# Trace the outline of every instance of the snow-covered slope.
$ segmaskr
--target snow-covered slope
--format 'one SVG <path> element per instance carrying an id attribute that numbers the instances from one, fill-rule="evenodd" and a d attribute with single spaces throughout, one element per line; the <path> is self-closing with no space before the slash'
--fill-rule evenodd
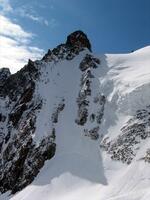
<path id="1" fill-rule="evenodd" d="M 47 200 L 51 199 L 56 200 L 79 200 L 83 199 L 90 200 L 146 200 L 150 199 L 150 153 L 149 149 L 150 141 L 150 105 L 149 101 L 150 97 L 150 48 L 149 46 L 129 54 L 107 54 L 98 56 L 94 55 L 87 49 L 82 49 L 77 53 L 69 55 L 68 60 L 68 52 L 64 51 L 60 59 L 60 54 L 63 50 L 64 46 L 59 49 L 59 55 L 55 56 L 49 52 L 42 61 L 37 61 L 39 76 L 35 83 L 34 100 L 42 99 L 42 105 L 40 109 L 35 112 L 36 118 L 35 127 L 32 138 L 37 147 L 40 146 L 42 140 L 51 136 L 56 145 L 56 152 L 50 160 L 45 159 L 46 161 L 34 181 L 21 191 L 13 195 L 8 191 L 0 196 L 0 200 Z M 23 121 L 26 116 L 25 113 L 21 120 Z M 32 162 L 35 161 L 33 156 Z"/>

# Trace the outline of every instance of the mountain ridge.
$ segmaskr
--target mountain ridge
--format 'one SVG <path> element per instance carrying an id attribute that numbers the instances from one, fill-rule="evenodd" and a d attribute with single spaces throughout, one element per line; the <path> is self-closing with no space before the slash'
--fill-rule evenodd
<path id="1" fill-rule="evenodd" d="M 78 31 L 71 34 L 66 43 L 60 45 L 52 50 L 48 50 L 47 54 L 40 60 L 34 61 L 29 60 L 28 64 L 22 69 L 14 75 L 9 75 L 4 79 L 0 95 L 1 106 L 0 107 L 0 127 L 1 131 L 0 140 L 1 157 L 0 190 L 3 194 L 0 196 L 0 200 L 7 199 L 17 200 L 28 199 L 48 200 L 50 198 L 59 200 L 68 199 L 80 199 L 85 198 L 89 200 L 120 200 L 147 200 L 149 179 L 149 123 L 149 76 L 148 78 L 150 61 L 149 56 L 150 51 L 148 47 L 142 49 L 129 54 L 121 54 L 117 55 L 107 54 L 99 56 L 95 56 L 91 51 L 91 45 L 87 37 L 83 32 Z M 21 190 L 22 191 L 13 196 L 13 194 Z M 146 169 L 144 174 L 141 169 Z M 135 170 L 135 176 L 132 175 Z M 7 195 L 11 193 L 10 197 Z"/>

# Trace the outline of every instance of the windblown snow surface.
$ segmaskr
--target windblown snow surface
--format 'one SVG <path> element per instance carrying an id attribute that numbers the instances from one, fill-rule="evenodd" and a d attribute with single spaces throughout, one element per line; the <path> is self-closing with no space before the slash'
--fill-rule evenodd
<path id="1" fill-rule="evenodd" d="M 38 141 L 42 136 L 47 134 L 51 125 L 50 117 L 54 107 L 50 105 L 58 105 L 64 97 L 65 101 L 65 108 L 59 116 L 59 122 L 56 126 L 56 153 L 54 157 L 46 163 L 32 184 L 27 187 L 13 196 L 8 193 L 1 195 L 0 200 L 85 200 L 150 200 L 150 164 L 139 159 L 144 155 L 146 150 L 150 145 L 150 141 L 146 140 L 142 143 L 140 149 L 130 165 L 124 164 L 119 161 L 113 161 L 107 153 L 100 148 L 101 137 L 97 140 L 93 140 L 81 134 L 84 127 L 78 125 L 74 122 L 77 114 L 77 105 L 76 100 L 80 87 L 81 73 L 78 66 L 84 56 L 88 52 L 84 51 L 70 61 L 65 60 L 57 63 L 52 62 L 41 66 L 42 76 L 36 88 L 38 94 L 42 96 L 45 101 L 44 106 L 38 116 L 37 122 L 37 126 L 34 139 Z M 112 139 L 119 135 L 121 127 L 133 116 L 137 109 L 141 109 L 150 104 L 150 47 L 146 47 L 132 53 L 126 54 L 108 54 L 97 56 L 101 62 L 98 68 L 93 70 L 95 78 L 91 86 L 95 94 L 100 91 L 107 97 L 104 114 L 103 121 L 101 125 L 100 131 L 104 136 L 108 136 Z"/>

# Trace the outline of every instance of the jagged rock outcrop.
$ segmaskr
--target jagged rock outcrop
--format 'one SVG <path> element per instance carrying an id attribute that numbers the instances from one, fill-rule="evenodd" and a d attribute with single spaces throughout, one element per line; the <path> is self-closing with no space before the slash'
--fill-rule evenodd
<path id="1" fill-rule="evenodd" d="M 43 60 L 47 62 L 51 62 L 52 61 L 57 62 L 61 59 L 71 60 L 82 51 L 86 48 L 90 50 L 91 52 L 91 45 L 89 40 L 86 35 L 81 31 L 75 31 L 67 37 L 67 40 L 65 44 L 61 44 L 57 46 L 57 47 L 52 50 L 49 49 L 48 51 L 42 59 Z"/>
<path id="2" fill-rule="evenodd" d="M 38 78 L 39 74 L 38 69 L 38 65 L 41 64 L 37 61 L 38 62 L 34 62 L 30 60 L 29 60 L 28 64 L 23 68 L 19 71 L 17 73 L 13 74 L 7 78 L 7 81 L 3 84 L 3 88 L 0 91 L 0 97 L 4 97 L 9 96 L 10 100 L 12 101 L 16 101 L 18 97 L 19 96 L 25 92 L 26 88 L 30 87 L 34 87 L 34 81 Z"/>
<path id="3" fill-rule="evenodd" d="M 87 54 L 83 60 L 81 62 L 79 66 L 80 70 L 84 73 L 82 73 L 81 82 L 81 89 L 79 93 L 79 95 L 77 99 L 78 108 L 78 116 L 76 120 L 76 123 L 80 125 L 84 125 L 86 123 L 88 115 L 88 109 L 89 103 L 88 96 L 91 96 L 91 82 L 94 77 L 91 72 L 92 67 L 93 68 L 97 68 L 97 64 L 101 63 L 99 62 L 95 62 L 95 57 L 94 59 L 91 55 Z"/>
<path id="4" fill-rule="evenodd" d="M 80 91 L 77 99 L 78 109 L 77 117 L 75 121 L 78 125 L 84 126 L 86 123 L 90 123 L 92 128 L 89 128 L 91 129 L 85 127 L 83 132 L 84 136 L 88 136 L 89 137 L 93 140 L 97 140 L 99 138 L 99 134 L 100 126 L 103 116 L 104 112 L 104 108 L 106 100 L 105 96 L 100 93 L 101 94 L 97 94 L 93 99 L 92 94 L 92 87 L 91 89 L 92 80 L 95 78 L 92 72 L 92 70 L 94 70 L 99 67 L 97 66 L 100 64 L 100 60 L 96 58 L 89 54 L 86 54 L 79 66 L 79 70 L 80 69 L 82 73 L 81 82 L 80 87 L 81 85 L 81 89 Z M 90 108 L 91 101 L 94 102 L 95 105 Z M 96 108 L 93 107 L 95 106 Z"/>
<path id="5" fill-rule="evenodd" d="M 37 145 L 33 139 L 33 137 L 36 127 L 36 122 L 37 114 L 42 107 L 42 99 L 35 95 L 36 84 L 39 79 L 40 75 L 40 61 L 31 61 L 30 59 L 28 63 L 25 67 L 15 74 L 6 76 L 5 80 L 3 83 L 3 87 L 0 92 L 0 96 L 1 106 L 6 105 L 6 113 L 3 113 L 4 108 L 0 109 L 0 131 L 0 149 L 1 153 L 0 158 L 0 190 L 2 193 L 10 190 L 14 193 L 20 190 L 33 181 L 35 177 L 39 172 L 40 168 L 44 165 L 45 160 L 49 159 L 54 156 L 56 147 L 55 140 L 52 134 L 40 141 L 41 142 Z"/>
<path id="6" fill-rule="evenodd" d="M 101 143 L 101 148 L 102 148 L 112 156 L 110 157 L 114 160 L 118 160 L 123 162 L 124 163 L 130 164 L 136 155 L 137 151 L 138 151 L 143 140 L 145 140 L 150 137 L 150 106 L 145 107 L 147 108 L 141 110 L 137 110 L 136 114 L 121 128 L 120 132 L 121 132 L 118 137 L 112 140 L 109 139 L 109 137 L 105 137 Z M 149 151 L 147 151 L 144 159 L 147 161 L 149 161 Z"/>
<path id="7" fill-rule="evenodd" d="M 61 101 L 55 109 L 53 113 L 52 114 L 51 119 L 52 123 L 57 123 L 58 121 L 58 117 L 61 111 L 63 111 L 63 110 L 65 106 L 65 102 L 64 104 L 65 100 L 63 98 Z"/>
<path id="8" fill-rule="evenodd" d="M 1 89 L 7 79 L 11 74 L 9 69 L 7 68 L 1 68 L 0 71 L 0 89 Z"/>

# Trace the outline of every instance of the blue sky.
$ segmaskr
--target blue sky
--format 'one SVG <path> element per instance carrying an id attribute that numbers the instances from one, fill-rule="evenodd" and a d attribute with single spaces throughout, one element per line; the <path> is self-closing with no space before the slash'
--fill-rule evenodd
<path id="1" fill-rule="evenodd" d="M 30 34 L 30 36 L 23 38 L 29 41 L 25 43 L 21 43 L 21 41 L 17 41 L 20 46 L 30 45 L 33 55 L 36 57 L 36 53 L 32 50 L 36 50 L 38 54 L 41 54 L 49 48 L 54 48 L 56 45 L 64 42 L 68 34 L 79 29 L 83 30 L 88 36 L 92 44 L 93 52 L 100 53 L 121 53 L 128 52 L 146 46 L 150 44 L 150 0 L 0 0 L 1 10 L 1 15 L 8 19 L 10 23 L 17 25 L 26 33 Z M 12 38 L 9 34 L 6 36 Z"/>

